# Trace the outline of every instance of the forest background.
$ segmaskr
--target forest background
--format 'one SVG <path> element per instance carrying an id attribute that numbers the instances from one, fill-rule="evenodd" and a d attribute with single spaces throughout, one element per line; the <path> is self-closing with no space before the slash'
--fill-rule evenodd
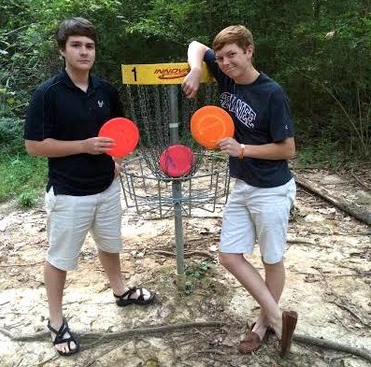
<path id="1" fill-rule="evenodd" d="M 187 45 L 194 39 L 209 45 L 218 31 L 231 24 L 244 24 L 253 32 L 256 46 L 255 61 L 256 67 L 278 81 L 288 93 L 295 121 L 298 156 L 293 165 L 336 169 L 349 167 L 371 160 L 371 0 L 227 0 L 119 0 L 115 1 L 105 0 L 2 0 L 0 6 L 0 201 L 16 198 L 21 205 L 32 206 L 46 181 L 46 159 L 28 157 L 24 149 L 22 136 L 25 113 L 30 96 L 36 85 L 48 78 L 61 68 L 62 62 L 57 51 L 54 33 L 59 22 L 70 15 L 87 17 L 97 27 L 99 35 L 98 51 L 95 72 L 108 79 L 119 88 L 123 96 L 124 88 L 121 82 L 120 64 L 186 61 Z"/>

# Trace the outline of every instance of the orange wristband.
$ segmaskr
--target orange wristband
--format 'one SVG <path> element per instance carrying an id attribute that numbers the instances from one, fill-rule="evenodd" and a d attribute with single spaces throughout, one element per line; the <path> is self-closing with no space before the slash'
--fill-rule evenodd
<path id="1" fill-rule="evenodd" d="M 243 159 L 244 157 L 245 150 L 245 146 L 244 144 L 240 144 L 241 149 L 239 155 L 239 159 Z"/>

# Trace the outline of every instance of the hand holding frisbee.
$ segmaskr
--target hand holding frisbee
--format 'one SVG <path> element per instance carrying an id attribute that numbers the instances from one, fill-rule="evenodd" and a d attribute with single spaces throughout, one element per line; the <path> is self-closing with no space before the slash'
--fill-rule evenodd
<path id="1" fill-rule="evenodd" d="M 136 147 L 139 141 L 139 132 L 138 128 L 134 123 L 134 122 L 126 118 L 121 117 L 117 117 L 109 120 L 102 126 L 99 132 L 98 137 L 107 137 L 113 139 L 115 142 L 115 144 L 111 151 L 105 153 L 113 157 L 122 158 L 131 153 Z"/>
<path id="2" fill-rule="evenodd" d="M 234 133 L 234 124 L 230 115 L 222 108 L 215 106 L 204 106 L 196 111 L 192 116 L 190 123 L 191 133 L 195 140 L 201 145 L 207 148 L 216 148 L 219 141 L 224 138 L 229 137 L 233 137 Z"/>
<path id="3" fill-rule="evenodd" d="M 174 177 L 180 177 L 186 175 L 191 171 L 194 161 L 194 157 L 192 151 L 189 147 L 180 144 L 170 146 L 164 150 L 160 157 L 159 164 L 162 171 L 169 176 Z"/>

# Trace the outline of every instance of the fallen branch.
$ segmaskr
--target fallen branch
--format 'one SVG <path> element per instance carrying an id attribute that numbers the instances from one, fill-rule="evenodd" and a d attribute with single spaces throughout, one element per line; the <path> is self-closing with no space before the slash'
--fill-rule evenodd
<path id="1" fill-rule="evenodd" d="M 59 358 L 59 354 L 56 353 L 56 354 L 40 362 L 39 362 L 37 366 L 40 367 L 47 363 L 55 360 Z"/>
<path id="2" fill-rule="evenodd" d="M 311 230 L 311 234 L 317 235 L 334 236 L 349 236 L 349 233 L 345 233 L 337 231 L 333 231 L 329 232 Z M 369 232 L 352 232 L 352 237 L 359 236 L 371 236 L 371 231 Z"/>
<path id="3" fill-rule="evenodd" d="M 335 300 L 329 300 L 329 302 L 334 304 L 343 310 L 347 311 L 350 314 L 360 323 L 370 329 L 371 325 L 367 320 L 367 316 L 363 314 L 362 310 L 359 310 L 356 305 L 354 305 L 344 296 L 339 295 L 332 289 L 328 283 L 327 279 L 322 269 L 318 267 L 311 267 L 318 271 L 322 277 L 325 283 L 327 292 L 333 296 Z"/>
<path id="4" fill-rule="evenodd" d="M 185 258 L 186 257 L 189 257 L 195 255 L 197 255 L 207 257 L 213 259 L 214 259 L 214 256 L 208 252 L 206 251 L 199 250 L 197 251 L 189 251 L 184 253 Z M 175 257 L 178 256 L 174 253 L 169 251 L 161 250 L 153 250 L 152 252 L 156 254 L 167 256 Z"/>
<path id="5" fill-rule="evenodd" d="M 371 188 L 365 183 L 359 179 L 357 175 L 354 174 L 353 169 L 351 173 L 351 174 L 353 178 L 357 181 L 357 183 L 363 187 L 365 189 L 369 191 L 371 191 Z"/>
<path id="6" fill-rule="evenodd" d="M 303 335 L 294 334 L 293 340 L 299 343 L 305 344 L 309 344 L 317 346 L 323 348 L 344 352 L 360 357 L 366 360 L 371 362 L 371 352 L 363 348 L 357 348 L 347 345 L 342 344 L 319 338 Z"/>
<path id="7" fill-rule="evenodd" d="M 296 174 L 295 178 L 296 182 L 305 189 L 310 191 L 329 202 L 346 213 L 363 222 L 371 226 L 371 213 L 362 210 L 354 206 L 350 206 L 345 200 L 338 198 L 334 198 L 325 188 L 321 187 L 317 184 L 306 179 L 302 177 L 298 177 Z"/>
<path id="8" fill-rule="evenodd" d="M 79 333 L 79 339 L 84 342 L 98 340 L 111 340 L 124 339 L 130 336 L 146 335 L 160 333 L 168 333 L 187 328 L 208 327 L 220 327 L 224 325 L 224 323 L 219 321 L 203 321 L 199 322 L 193 322 L 160 326 L 154 326 L 146 328 L 139 328 L 110 333 L 97 333 L 91 332 L 83 333 Z M 50 338 L 50 333 L 46 331 L 25 335 L 15 335 L 3 328 L 0 328 L 0 333 L 1 333 L 9 338 L 13 341 L 22 342 L 28 342 L 39 341 Z"/>
<path id="9" fill-rule="evenodd" d="M 220 237 L 220 234 L 212 234 L 214 233 L 202 234 L 201 233 L 197 236 L 195 236 L 191 237 L 187 236 L 186 241 L 186 243 L 191 243 L 196 242 L 196 243 L 200 242 L 204 243 L 206 241 L 208 242 L 219 241 Z"/>
<path id="10" fill-rule="evenodd" d="M 363 325 L 367 327 L 367 328 L 371 328 L 371 324 L 369 322 L 365 321 L 365 317 L 359 317 L 364 315 L 361 314 L 363 313 L 356 310 L 352 310 L 352 304 L 349 304 L 348 300 L 344 297 L 342 297 L 337 294 L 333 291 L 332 290 L 332 294 L 335 298 L 336 299 L 333 301 L 329 301 L 329 302 L 334 304 L 343 310 L 347 311 L 350 314 L 358 321 Z M 358 316 L 358 313 L 360 313 L 360 316 Z"/>

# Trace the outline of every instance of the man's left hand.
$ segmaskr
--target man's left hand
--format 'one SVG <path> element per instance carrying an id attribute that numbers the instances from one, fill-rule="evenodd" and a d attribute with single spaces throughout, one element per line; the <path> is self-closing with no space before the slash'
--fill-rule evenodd
<path id="1" fill-rule="evenodd" d="M 235 157 L 239 157 L 241 150 L 241 145 L 234 139 L 230 137 L 229 137 L 221 139 L 218 143 L 218 146 L 222 152 L 229 155 L 230 156 Z"/>

